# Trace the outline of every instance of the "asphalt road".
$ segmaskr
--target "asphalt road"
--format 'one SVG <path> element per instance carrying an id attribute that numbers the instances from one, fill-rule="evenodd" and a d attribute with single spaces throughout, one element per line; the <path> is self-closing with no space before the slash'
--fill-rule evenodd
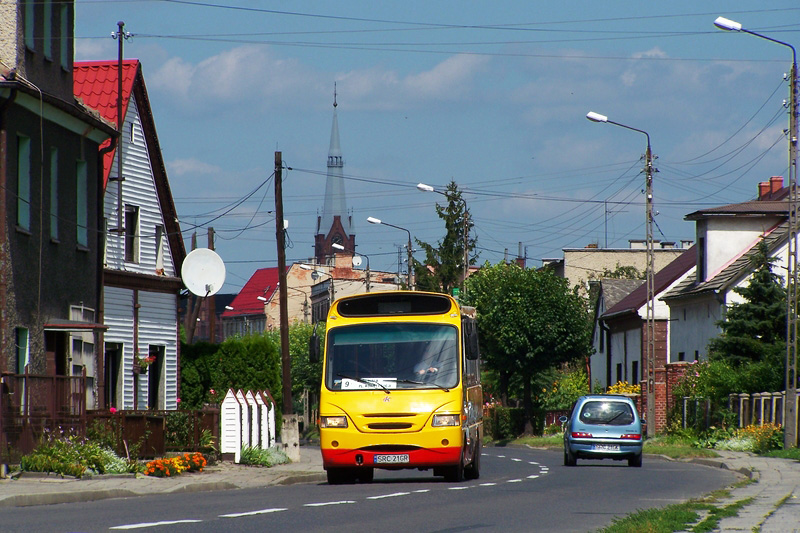
<path id="1" fill-rule="evenodd" d="M 611 523 L 613 519 L 644 508 L 660 507 L 702 495 L 735 482 L 736 474 L 722 469 L 646 457 L 642 468 L 627 467 L 627 462 L 578 460 L 578 467 L 563 467 L 561 451 L 514 448 L 485 448 L 480 479 L 462 483 L 448 483 L 426 471 L 376 471 L 374 483 L 349 485 L 305 484 L 257 489 L 154 496 L 47 506 L 4 509 L 0 518 L 3 532 L 98 532 L 103 531 L 196 532 L 331 531 L 365 532 L 386 531 L 433 532 L 486 531 L 589 532 Z"/>

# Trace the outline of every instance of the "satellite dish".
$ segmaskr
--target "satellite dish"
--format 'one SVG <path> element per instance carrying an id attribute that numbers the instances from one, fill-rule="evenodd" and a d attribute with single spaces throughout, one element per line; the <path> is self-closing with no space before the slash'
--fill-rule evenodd
<path id="1" fill-rule="evenodd" d="M 361 265 L 362 263 L 362 257 L 357 255 L 354 255 L 352 259 L 352 265 L 355 267 L 357 267 Z"/>
<path id="2" fill-rule="evenodd" d="M 225 265 L 217 253 L 207 248 L 198 248 L 189 253 L 184 260 L 181 270 L 181 277 L 188 290 L 198 296 L 204 297 L 216 294 L 223 286 L 226 275 Z"/>

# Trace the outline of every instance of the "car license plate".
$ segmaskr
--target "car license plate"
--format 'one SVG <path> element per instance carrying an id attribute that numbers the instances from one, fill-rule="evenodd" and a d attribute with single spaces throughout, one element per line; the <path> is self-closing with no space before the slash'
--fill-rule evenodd
<path id="1" fill-rule="evenodd" d="M 594 445 L 593 446 L 593 450 L 600 451 L 619 451 L 619 445 L 600 444 L 596 444 Z"/>
<path id="2" fill-rule="evenodd" d="M 409 454 L 383 454 L 377 455 L 377 453 L 374 457 L 374 464 L 394 464 L 409 463 Z"/>

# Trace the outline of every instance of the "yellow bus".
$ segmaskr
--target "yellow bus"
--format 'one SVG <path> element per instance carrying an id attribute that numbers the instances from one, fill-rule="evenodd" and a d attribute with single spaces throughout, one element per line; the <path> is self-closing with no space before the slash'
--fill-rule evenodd
<path id="1" fill-rule="evenodd" d="M 375 468 L 433 470 L 433 474 L 454 481 L 479 478 L 482 434 L 482 393 L 480 381 L 478 340 L 474 308 L 463 307 L 446 294 L 404 291 L 359 294 L 339 299 L 332 304 L 327 319 L 319 416 L 321 454 L 329 483 L 372 482 Z M 312 338 L 312 345 L 319 346 L 318 340 Z"/>

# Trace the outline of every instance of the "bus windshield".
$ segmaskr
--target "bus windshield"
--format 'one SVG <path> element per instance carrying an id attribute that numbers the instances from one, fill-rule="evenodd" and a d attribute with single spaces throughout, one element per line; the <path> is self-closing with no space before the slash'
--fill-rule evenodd
<path id="1" fill-rule="evenodd" d="M 396 389 L 451 388 L 458 384 L 458 330 L 455 326 L 424 323 L 371 323 L 367 324 L 337 327 L 329 330 L 326 349 L 326 368 L 325 385 L 330 390 Z"/>

